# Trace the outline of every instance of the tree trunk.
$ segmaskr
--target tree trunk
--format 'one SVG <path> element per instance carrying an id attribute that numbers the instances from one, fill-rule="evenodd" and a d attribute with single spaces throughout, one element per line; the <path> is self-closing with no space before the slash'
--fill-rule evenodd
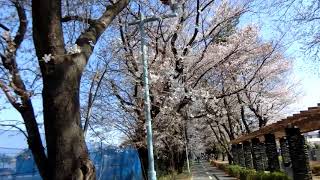
<path id="1" fill-rule="evenodd" d="M 147 178 L 148 166 L 148 152 L 146 148 L 145 147 L 141 147 L 137 149 L 139 150 L 138 151 L 140 160 L 141 166 L 143 173 L 144 179 L 148 180 L 147 179 L 149 178 Z"/>
<path id="2" fill-rule="evenodd" d="M 235 134 L 234 131 L 234 126 L 233 128 L 234 124 L 232 123 L 232 119 L 230 118 L 232 118 L 229 111 L 230 107 L 229 109 L 229 105 L 226 98 L 224 96 L 223 100 L 225 108 L 227 112 L 227 120 L 229 127 L 229 133 L 228 133 L 230 140 L 231 140 L 235 139 L 234 134 Z"/>
<path id="3" fill-rule="evenodd" d="M 246 133 L 250 133 L 250 129 L 248 124 L 245 118 L 245 111 L 243 103 L 239 93 L 237 93 L 237 95 L 238 103 L 240 104 L 241 118 L 242 122 L 245 127 L 246 131 Z"/>
<path id="4" fill-rule="evenodd" d="M 82 70 L 77 63 L 79 59 L 69 59 L 73 61 L 67 61 L 55 66 L 55 70 L 53 72 L 49 73 L 43 77 L 43 95 L 44 121 L 46 136 L 49 169 L 50 177 L 59 180 L 70 180 L 95 179 L 95 169 L 93 164 L 89 158 L 89 156 L 85 141 L 83 132 L 80 126 L 80 114 L 79 107 L 80 109 L 79 97 L 80 81 Z"/>
<path id="5" fill-rule="evenodd" d="M 42 179 L 46 179 L 50 176 L 48 176 L 47 167 L 47 159 L 44 148 L 42 144 L 42 142 L 40 134 L 38 129 L 38 125 L 36 120 L 32 104 L 30 99 L 29 98 L 23 101 L 23 107 L 19 109 L 18 110 L 23 118 L 26 128 L 28 136 L 27 140 L 29 148 L 31 151 L 33 155 L 34 160 L 37 165 L 40 175 L 44 178 Z"/>
<path id="6" fill-rule="evenodd" d="M 80 49 L 81 53 L 66 53 L 62 22 L 62 0 L 32 0 L 32 21 L 33 39 L 43 79 L 43 110 L 47 149 L 47 154 L 48 160 L 47 164 L 48 172 L 48 179 L 63 180 L 81 180 L 83 179 L 88 180 L 95 179 L 95 168 L 89 157 L 88 151 L 86 145 L 83 132 L 80 126 L 80 108 L 79 97 L 80 81 L 82 73 L 95 47 L 91 45 L 96 43 L 102 34 L 112 21 L 122 10 L 129 2 L 129 0 L 120 0 L 107 7 L 103 14 L 82 33 L 75 42 Z M 51 57 L 45 61 L 43 57 Z"/>
<path id="7" fill-rule="evenodd" d="M 182 173 L 183 172 L 183 168 L 186 161 L 185 162 L 186 158 L 184 151 L 180 152 L 182 151 L 178 152 L 180 151 L 176 151 L 175 154 L 176 158 L 176 162 L 175 167 L 176 165 L 175 169 L 178 173 Z"/>
<path id="8" fill-rule="evenodd" d="M 175 161 L 174 154 L 174 150 L 170 148 L 170 164 L 168 168 L 168 172 L 171 173 L 173 173 L 175 169 Z"/>
<path id="9" fill-rule="evenodd" d="M 232 165 L 233 159 L 233 158 L 230 153 L 227 154 L 228 160 L 229 165 Z"/>

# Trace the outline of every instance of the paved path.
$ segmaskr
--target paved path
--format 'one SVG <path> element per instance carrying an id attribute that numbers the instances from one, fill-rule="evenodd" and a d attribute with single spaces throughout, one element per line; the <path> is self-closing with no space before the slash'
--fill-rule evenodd
<path id="1" fill-rule="evenodd" d="M 236 180 L 236 178 L 228 176 L 226 173 L 209 164 L 209 162 L 203 161 L 199 162 L 201 163 L 194 162 L 192 169 L 192 179 L 195 180 Z"/>

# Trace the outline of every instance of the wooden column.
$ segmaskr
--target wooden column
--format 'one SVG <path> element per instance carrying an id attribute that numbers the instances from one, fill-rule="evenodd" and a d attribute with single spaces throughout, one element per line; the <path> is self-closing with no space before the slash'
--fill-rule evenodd
<path id="1" fill-rule="evenodd" d="M 248 168 L 252 169 L 253 167 L 252 160 L 252 156 L 251 143 L 248 141 L 244 141 L 243 144 L 244 157 L 245 161 L 245 167 Z"/>
<path id="2" fill-rule="evenodd" d="M 263 166 L 264 171 L 265 170 L 268 170 L 268 160 L 266 152 L 266 147 L 264 142 L 260 142 L 260 151 L 262 158 L 264 168 Z"/>
<path id="3" fill-rule="evenodd" d="M 291 160 L 290 156 L 289 147 L 288 140 L 285 138 L 280 138 L 279 143 L 280 141 L 280 147 L 282 159 L 282 161 L 285 167 L 289 167 L 291 164 Z"/>
<path id="4" fill-rule="evenodd" d="M 239 165 L 238 157 L 238 153 L 237 146 L 236 144 L 232 144 L 231 148 L 231 152 L 233 157 L 233 164 L 235 165 Z"/>
<path id="5" fill-rule="evenodd" d="M 301 133 L 299 128 L 293 128 L 295 127 L 291 128 L 286 128 L 286 135 L 288 140 L 290 156 L 292 164 L 293 174 L 293 176 L 294 180 L 311 180 L 312 178 L 311 172 L 310 169 L 309 161 L 306 144 L 305 145 L 305 140 L 302 134 Z"/>
<path id="6" fill-rule="evenodd" d="M 275 136 L 274 134 L 267 134 L 263 136 L 265 137 L 265 139 L 266 155 L 267 155 L 268 163 L 268 170 L 272 172 L 276 171 L 280 171 L 280 167 L 279 162 L 277 148 Z"/>
<path id="7" fill-rule="evenodd" d="M 258 171 L 264 171 L 264 165 L 262 152 L 262 148 L 261 143 L 259 139 L 260 138 L 254 138 L 251 140 L 252 144 L 252 151 L 253 163 L 254 169 L 256 169 Z"/>
<path id="8" fill-rule="evenodd" d="M 245 161 L 244 154 L 243 145 L 242 144 L 238 144 L 237 146 L 238 154 L 238 161 L 240 166 L 245 167 Z"/>

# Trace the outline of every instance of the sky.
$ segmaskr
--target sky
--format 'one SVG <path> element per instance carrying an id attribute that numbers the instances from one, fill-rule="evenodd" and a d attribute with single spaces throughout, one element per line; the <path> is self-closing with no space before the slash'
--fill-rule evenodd
<path id="1" fill-rule="evenodd" d="M 316 106 L 319 102 L 320 104 L 320 92 L 319 94 L 320 85 L 319 64 L 313 63 L 308 63 L 303 59 L 299 58 L 295 60 L 292 79 L 300 82 L 300 86 L 302 93 L 300 98 L 298 98 L 297 102 L 292 105 L 293 108 L 302 110 L 308 108 L 306 107 Z"/>
<path id="2" fill-rule="evenodd" d="M 285 56 L 292 61 L 292 73 L 288 80 L 296 84 L 297 84 L 296 90 L 299 92 L 299 96 L 296 102 L 291 105 L 284 110 L 287 116 L 305 109 L 309 107 L 313 107 L 320 103 L 320 95 L 319 91 L 320 87 L 320 61 L 316 62 L 312 60 L 305 54 L 303 50 L 304 46 L 301 41 L 296 40 L 294 32 L 296 29 L 288 23 L 283 25 L 283 22 L 279 22 L 279 14 L 282 12 L 272 12 L 277 9 L 266 8 L 267 10 L 263 9 L 265 4 L 260 6 L 260 4 L 255 7 L 253 11 L 246 14 L 240 19 L 240 27 L 250 24 L 254 24 L 260 28 L 260 36 L 262 40 L 267 41 L 276 41 L 281 40 Z M 263 1 L 261 2 L 258 0 L 257 3 L 264 3 Z"/>
<path id="3" fill-rule="evenodd" d="M 292 74 L 289 80 L 299 84 L 298 88 L 301 93 L 300 96 L 295 103 L 290 106 L 286 111 L 286 115 L 290 115 L 301 110 L 305 110 L 309 107 L 316 106 L 320 101 L 320 62 L 309 61 L 305 58 L 301 50 L 302 46 L 298 43 L 288 43 L 285 53 L 292 61 L 293 67 Z M 275 27 L 269 26 L 275 23 L 271 19 L 271 14 L 266 13 L 264 14 L 249 14 L 241 18 L 240 26 L 244 26 L 246 24 L 256 24 L 260 27 L 261 33 L 261 38 L 264 40 L 270 40 L 279 37 L 279 33 Z M 14 108 L 10 108 L 0 112 L 0 120 L 22 120 L 20 115 Z M 23 148 L 27 147 L 26 143 L 17 143 L 14 146 L 12 142 L 17 142 L 18 140 L 11 137 L 4 137 L 0 132 L 0 138 L 2 143 L 0 146 L 7 146 L 14 147 L 19 146 L 19 147 L 23 146 Z M 41 109 L 41 102 L 38 101 L 34 103 L 37 109 Z M 284 39 L 284 43 L 287 43 L 290 39 Z M 5 128 L 1 127 L 0 126 L 0 130 Z"/>

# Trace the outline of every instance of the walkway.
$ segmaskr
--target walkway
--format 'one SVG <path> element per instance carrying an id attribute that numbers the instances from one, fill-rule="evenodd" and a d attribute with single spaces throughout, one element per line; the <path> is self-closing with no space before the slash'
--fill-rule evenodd
<path id="1" fill-rule="evenodd" d="M 229 176 L 224 172 L 209 164 L 209 162 L 205 161 L 201 161 L 200 163 L 194 162 L 192 169 L 192 175 L 193 175 L 192 179 L 195 180 L 236 180 L 236 178 Z"/>

